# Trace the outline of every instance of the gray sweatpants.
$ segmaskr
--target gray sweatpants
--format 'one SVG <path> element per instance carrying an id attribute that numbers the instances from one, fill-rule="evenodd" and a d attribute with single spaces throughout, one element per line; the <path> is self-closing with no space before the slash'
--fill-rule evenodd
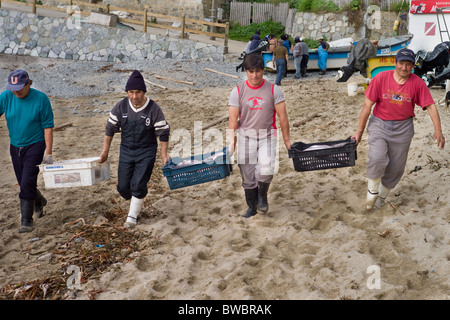
<path id="1" fill-rule="evenodd" d="M 414 129 L 413 118 L 400 121 L 388 121 L 382 120 L 372 115 L 367 128 L 369 136 L 368 141 L 369 145 L 367 169 L 366 170 L 367 178 L 372 179 L 376 179 L 381 177 L 381 183 L 387 188 L 391 189 L 395 187 L 400 180 L 404 172 L 407 160 L 408 153 L 412 139 L 414 135 Z"/>
<path id="2" fill-rule="evenodd" d="M 276 138 L 271 135 L 263 138 L 250 138 L 239 134 L 238 139 L 238 146 L 237 159 L 242 179 L 242 186 L 246 189 L 252 189 L 258 187 L 258 182 L 269 183 L 272 181 L 276 166 L 277 144 Z"/>

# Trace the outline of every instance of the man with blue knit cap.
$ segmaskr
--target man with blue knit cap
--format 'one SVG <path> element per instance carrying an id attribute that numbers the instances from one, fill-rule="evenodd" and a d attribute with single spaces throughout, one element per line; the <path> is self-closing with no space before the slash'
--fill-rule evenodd
<path id="1" fill-rule="evenodd" d="M 142 207 L 144 199 L 148 192 L 147 184 L 150 179 L 156 158 L 158 136 L 161 146 L 161 154 L 163 165 L 168 161 L 168 144 L 170 132 L 170 128 L 159 105 L 145 95 L 147 90 L 143 76 L 138 70 L 134 70 L 127 82 L 125 88 L 128 96 L 117 103 L 111 111 L 106 126 L 103 149 L 99 160 L 100 164 L 107 160 L 114 133 L 121 132 L 121 139 L 118 172 L 118 181 L 117 190 L 123 198 L 130 201 L 129 212 L 124 227 L 131 228 L 136 226 L 138 217 Z"/>
<path id="2" fill-rule="evenodd" d="M 32 232 L 33 228 L 33 214 L 39 217 L 43 215 L 43 208 L 48 202 L 37 188 L 37 181 L 39 170 L 38 165 L 42 163 L 52 163 L 53 130 L 54 124 L 53 112 L 50 101 L 46 94 L 31 87 L 32 83 L 27 72 L 23 70 L 15 70 L 8 77 L 7 90 L 0 94 L 0 116 L 5 114 L 10 140 L 10 153 L 15 173 L 20 189 L 19 193 L 21 214 L 21 226 L 18 233 Z"/>

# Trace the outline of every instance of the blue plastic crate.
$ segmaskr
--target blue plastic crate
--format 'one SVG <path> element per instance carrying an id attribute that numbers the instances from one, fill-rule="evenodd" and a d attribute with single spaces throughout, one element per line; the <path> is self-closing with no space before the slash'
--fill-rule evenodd
<path id="1" fill-rule="evenodd" d="M 228 153 L 228 149 L 225 148 L 221 151 L 216 151 L 211 153 L 182 158 L 179 157 L 171 158 L 162 169 L 164 175 L 167 179 L 170 189 L 176 189 L 203 183 L 221 179 L 223 179 L 231 174 L 232 168 L 231 162 Z M 179 166 L 180 163 L 187 162 L 193 162 L 202 162 L 200 163 Z M 219 155 L 214 160 L 210 159 L 220 152 L 224 155 Z"/>

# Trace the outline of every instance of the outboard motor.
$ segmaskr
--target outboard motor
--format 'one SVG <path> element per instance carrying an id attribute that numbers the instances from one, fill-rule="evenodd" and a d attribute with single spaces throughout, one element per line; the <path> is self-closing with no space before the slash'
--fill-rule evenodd
<path id="1" fill-rule="evenodd" d="M 444 71 L 445 68 L 447 68 L 450 61 L 450 56 L 449 52 L 450 48 L 450 41 L 446 41 L 437 45 L 432 52 L 426 52 L 422 50 L 419 50 L 416 55 L 416 65 L 414 69 L 414 73 L 420 77 L 421 77 L 431 71 L 434 71 L 435 78 Z"/>
<path id="2" fill-rule="evenodd" d="M 366 76 L 365 63 L 368 58 L 376 56 L 377 52 L 376 46 L 367 38 L 362 38 L 355 46 L 350 53 L 346 66 L 341 67 L 341 71 L 342 75 L 336 82 L 345 82 L 351 77 L 354 72 L 359 71 L 364 76 Z"/>
<path id="3" fill-rule="evenodd" d="M 268 50 L 269 42 L 266 40 L 261 40 L 257 47 L 253 50 L 249 52 L 246 52 L 244 51 L 239 59 L 241 59 L 244 61 L 236 67 L 236 71 L 237 71 L 241 68 L 243 72 L 244 71 L 244 67 L 243 66 L 245 59 L 246 56 L 250 54 L 259 54 L 263 51 L 267 51 Z"/>

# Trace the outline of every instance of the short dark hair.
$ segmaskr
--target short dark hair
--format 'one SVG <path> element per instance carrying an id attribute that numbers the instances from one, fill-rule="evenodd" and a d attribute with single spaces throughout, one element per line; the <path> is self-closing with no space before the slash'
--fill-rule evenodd
<path id="1" fill-rule="evenodd" d="M 245 57 L 244 62 L 244 70 L 248 71 L 259 70 L 264 70 L 264 61 L 261 55 L 262 54 L 256 53 L 258 54 L 250 54 Z"/>

